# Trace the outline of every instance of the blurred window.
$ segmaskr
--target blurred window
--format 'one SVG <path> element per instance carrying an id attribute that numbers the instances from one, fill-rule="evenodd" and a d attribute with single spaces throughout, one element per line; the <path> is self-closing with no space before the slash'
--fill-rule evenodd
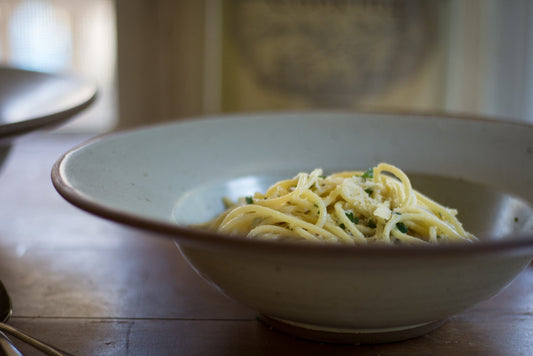
<path id="1" fill-rule="evenodd" d="M 68 70 L 72 61 L 72 33 L 69 13 L 58 6 L 54 7 L 49 1 L 26 1 L 15 7 L 8 21 L 8 38 L 10 45 L 10 52 L 11 62 L 16 66 L 31 69 L 50 72 L 60 72 Z"/>

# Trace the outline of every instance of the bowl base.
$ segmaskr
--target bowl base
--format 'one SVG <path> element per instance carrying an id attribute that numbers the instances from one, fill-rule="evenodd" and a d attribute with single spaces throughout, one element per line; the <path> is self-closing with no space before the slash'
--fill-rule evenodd
<path id="1" fill-rule="evenodd" d="M 295 336 L 301 338 L 320 342 L 346 344 L 370 344 L 387 343 L 401 341 L 416 337 L 421 336 L 430 332 L 441 326 L 447 320 L 440 320 L 426 323 L 407 326 L 391 328 L 371 329 L 355 329 L 333 328 L 325 327 L 309 324 L 290 321 L 285 320 L 260 314 L 257 318 L 277 331 Z"/>

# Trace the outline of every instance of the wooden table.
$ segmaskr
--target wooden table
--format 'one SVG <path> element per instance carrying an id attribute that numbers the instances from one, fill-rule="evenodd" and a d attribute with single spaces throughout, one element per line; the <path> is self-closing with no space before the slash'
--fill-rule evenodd
<path id="1" fill-rule="evenodd" d="M 12 296 L 14 311 L 10 324 L 76 355 L 335 355 L 339 354 L 388 355 L 533 355 L 533 266 L 526 269 L 509 287 L 496 297 L 452 318 L 440 328 L 426 336 L 394 344 L 363 346 L 322 344 L 299 339 L 276 332 L 256 320 L 254 312 L 224 297 L 198 277 L 183 259 L 172 241 L 157 237 L 92 216 L 70 205 L 58 195 L 51 184 L 50 169 L 55 160 L 68 149 L 86 140 L 90 136 L 42 132 L 23 137 L 17 141 L 0 174 L 0 277 Z M 28 355 L 39 354 L 30 347 L 16 343 Z"/>

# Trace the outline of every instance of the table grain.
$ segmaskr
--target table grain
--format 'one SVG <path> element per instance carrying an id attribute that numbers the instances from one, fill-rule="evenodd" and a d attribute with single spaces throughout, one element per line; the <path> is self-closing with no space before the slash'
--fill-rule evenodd
<path id="1" fill-rule="evenodd" d="M 497 296 L 453 317 L 441 327 L 428 335 L 398 343 L 360 346 L 325 344 L 300 339 L 276 332 L 257 320 L 253 311 L 227 298 L 203 281 L 184 261 L 173 241 L 95 217 L 72 206 L 57 194 L 51 183 L 50 172 L 53 163 L 66 151 L 90 138 L 89 134 L 69 134 L 47 131 L 28 135 L 17 140 L 0 173 L 0 277 L 12 296 L 14 312 L 9 323 L 75 355 L 368 355 L 533 355 L 533 267 L 529 267 L 506 289 Z M 17 346 L 27 355 L 40 355 L 32 348 L 17 342 Z"/>

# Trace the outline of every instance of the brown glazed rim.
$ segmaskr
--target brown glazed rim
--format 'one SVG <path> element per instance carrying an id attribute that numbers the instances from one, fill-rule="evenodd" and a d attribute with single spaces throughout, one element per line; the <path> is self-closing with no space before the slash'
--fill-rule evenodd
<path id="1" fill-rule="evenodd" d="M 471 244 L 454 244 L 434 246 L 350 246 L 326 244 L 311 244 L 254 240 L 190 228 L 167 221 L 147 217 L 111 208 L 97 202 L 85 196 L 69 185 L 61 174 L 61 167 L 70 154 L 89 145 L 112 136 L 129 133 L 158 125 L 150 125 L 97 136 L 69 150 L 58 159 L 52 167 L 51 176 L 54 187 L 62 197 L 75 206 L 85 211 L 102 218 L 131 227 L 137 228 L 161 237 L 175 239 L 178 244 L 205 248 L 241 250 L 258 249 L 264 252 L 278 252 L 287 254 L 312 255 L 351 256 L 355 257 L 363 255 L 382 256 L 391 257 L 448 255 L 453 256 L 491 254 L 513 254 L 527 256 L 533 256 L 533 233 L 528 233 L 517 238 L 485 241 Z M 514 120 L 503 120 L 495 118 L 465 114 L 454 114 L 437 112 L 427 113 L 377 111 L 327 111 L 327 113 L 363 114 L 378 114 L 417 117 L 433 117 L 453 119 L 464 121 L 479 121 L 495 124 L 517 125 L 529 130 L 533 129 L 533 125 L 528 123 Z M 253 113 L 258 115 L 301 114 L 306 114 L 300 111 L 285 111 L 283 112 L 269 112 Z M 216 115 L 217 120 L 230 117 L 248 116 L 251 114 Z M 163 126 L 177 121 L 159 124 Z M 178 122 L 185 122 L 190 121 L 186 119 Z M 210 115 L 207 119 L 214 119 Z"/>

